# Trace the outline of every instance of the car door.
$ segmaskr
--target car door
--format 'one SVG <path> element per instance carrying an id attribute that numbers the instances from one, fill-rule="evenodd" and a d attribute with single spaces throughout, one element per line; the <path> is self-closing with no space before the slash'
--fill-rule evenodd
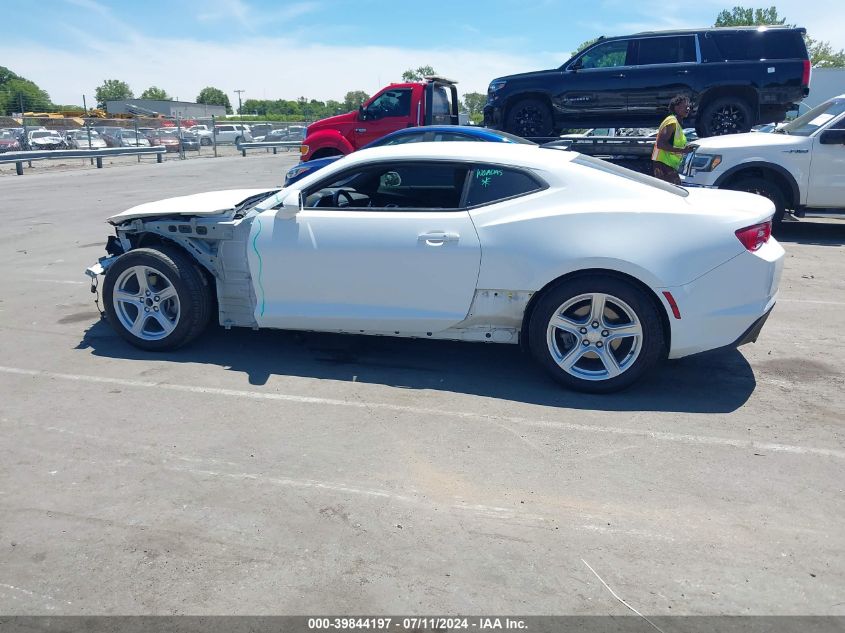
<path id="1" fill-rule="evenodd" d="M 355 123 L 354 133 L 355 147 L 359 148 L 396 130 L 408 127 L 411 119 L 412 88 L 388 88 L 371 100 L 362 110 L 363 118 L 359 115 L 359 120 Z"/>
<path id="2" fill-rule="evenodd" d="M 673 97 L 680 94 L 688 95 L 692 101 L 697 96 L 694 92 L 693 86 L 699 58 L 695 34 L 683 35 L 648 37 L 636 39 L 635 63 L 629 70 L 628 116 L 632 120 L 656 127 L 668 113 L 668 104 Z"/>
<path id="3" fill-rule="evenodd" d="M 845 145 L 841 142 L 834 142 L 822 143 L 822 135 L 829 130 L 845 132 L 845 115 L 840 115 L 838 119 L 829 124 L 824 130 L 814 135 L 811 153 L 811 159 L 807 205 L 811 207 L 826 208 L 845 208 Z"/>
<path id="4" fill-rule="evenodd" d="M 468 168 L 459 164 L 419 161 L 360 165 L 334 174 L 302 192 L 304 205 L 292 219 L 272 208 L 260 213 L 253 223 L 250 239 L 249 262 L 257 297 L 255 319 L 261 327 L 330 331 L 426 333 L 448 329 L 466 318 L 475 292 L 481 257 L 480 242 L 468 211 L 460 205 Z"/>
<path id="5" fill-rule="evenodd" d="M 631 40 L 624 39 L 605 42 L 588 49 L 568 66 L 560 83 L 560 89 L 552 97 L 555 108 L 569 120 L 583 121 L 598 118 L 615 120 L 626 113 L 627 105 L 628 73 L 632 53 Z"/>

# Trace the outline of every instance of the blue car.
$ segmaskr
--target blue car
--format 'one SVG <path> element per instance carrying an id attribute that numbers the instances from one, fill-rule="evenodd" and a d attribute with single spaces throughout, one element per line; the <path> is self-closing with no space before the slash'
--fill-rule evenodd
<path id="1" fill-rule="evenodd" d="M 468 126 L 440 125 L 442 126 L 426 126 L 406 128 L 394 132 L 374 141 L 361 149 L 417 142 L 464 141 L 497 142 L 527 144 L 537 144 L 519 137 L 505 132 L 478 127 Z M 284 183 L 285 187 L 326 166 L 344 157 L 340 155 L 316 159 L 298 164 L 287 172 Z"/>

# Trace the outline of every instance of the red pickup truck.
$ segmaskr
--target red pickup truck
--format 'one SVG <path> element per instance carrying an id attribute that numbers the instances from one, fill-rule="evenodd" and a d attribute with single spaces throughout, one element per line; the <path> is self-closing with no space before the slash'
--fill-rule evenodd
<path id="1" fill-rule="evenodd" d="M 301 161 L 333 156 L 348 154 L 385 135 L 402 128 L 423 125 L 459 124 L 457 89 L 454 81 L 439 77 L 426 77 L 424 82 L 400 83 L 391 84 L 374 95 L 356 111 L 320 120 L 308 126 L 305 138 L 301 146 Z"/>

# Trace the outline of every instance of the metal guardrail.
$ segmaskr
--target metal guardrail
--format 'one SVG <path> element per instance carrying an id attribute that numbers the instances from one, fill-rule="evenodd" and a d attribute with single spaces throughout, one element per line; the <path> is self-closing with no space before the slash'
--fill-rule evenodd
<path id="1" fill-rule="evenodd" d="M 45 160 L 65 158 L 89 158 L 96 159 L 96 168 L 102 168 L 102 159 L 109 156 L 122 155 L 136 155 L 151 154 L 156 155 L 157 162 L 161 163 L 166 152 L 166 147 L 120 147 L 116 148 L 57 150 L 24 151 L 0 153 L 0 163 L 16 162 L 16 175 L 23 175 L 23 163 L 35 160 Z"/>
<path id="2" fill-rule="evenodd" d="M 277 149 L 281 147 L 288 148 L 294 147 L 299 148 L 303 141 L 272 141 L 270 142 L 255 142 L 239 143 L 236 145 L 237 149 L 241 152 L 243 157 L 245 157 L 248 149 L 273 148 L 273 154 L 277 154 Z"/>

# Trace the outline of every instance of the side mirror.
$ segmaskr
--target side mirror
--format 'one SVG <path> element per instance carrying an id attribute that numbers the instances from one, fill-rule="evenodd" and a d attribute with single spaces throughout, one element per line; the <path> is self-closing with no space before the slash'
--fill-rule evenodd
<path id="1" fill-rule="evenodd" d="M 281 205 L 278 209 L 276 216 L 282 219 L 291 219 L 297 215 L 301 210 L 303 205 L 302 196 L 302 191 L 298 189 L 290 189 L 283 200 Z"/>
<path id="2" fill-rule="evenodd" d="M 570 71 L 576 72 L 582 68 L 583 67 L 583 63 L 582 58 L 580 58 L 574 62 L 569 68 Z"/>
<path id="3" fill-rule="evenodd" d="M 819 137 L 819 143 L 827 145 L 840 145 L 845 144 L 845 129 L 833 129 L 831 130 L 826 130 L 821 133 Z"/>
<path id="4" fill-rule="evenodd" d="M 367 119 L 367 112 L 362 103 L 362 105 L 359 106 L 358 113 L 359 120 L 364 121 L 368 120 Z"/>

